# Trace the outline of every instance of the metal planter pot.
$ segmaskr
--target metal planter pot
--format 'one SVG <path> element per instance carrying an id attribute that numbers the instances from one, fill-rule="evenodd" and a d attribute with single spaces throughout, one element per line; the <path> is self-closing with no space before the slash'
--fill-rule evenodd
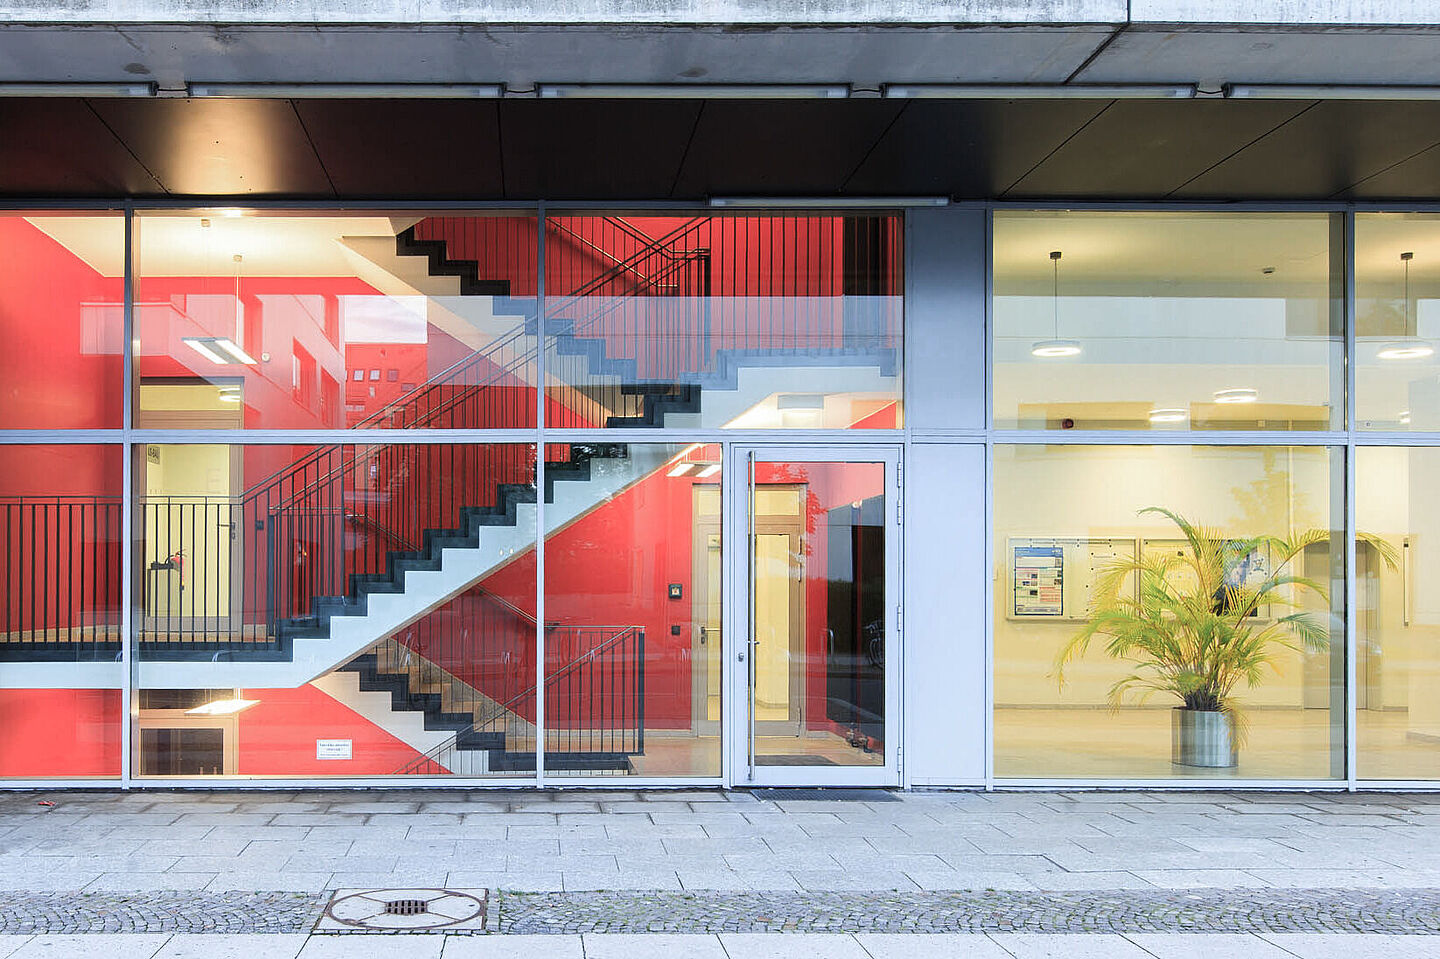
<path id="1" fill-rule="evenodd" d="M 1176 707 L 1172 712 L 1172 764 L 1211 768 L 1228 768 L 1237 766 L 1238 754 L 1233 721 L 1229 714 L 1217 711 L 1199 711 Z"/>

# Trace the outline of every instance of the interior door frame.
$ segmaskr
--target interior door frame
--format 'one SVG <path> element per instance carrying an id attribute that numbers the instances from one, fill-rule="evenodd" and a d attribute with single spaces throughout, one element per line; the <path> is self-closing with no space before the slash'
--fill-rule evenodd
<path id="1" fill-rule="evenodd" d="M 726 596 L 727 641 L 723 651 L 722 709 L 725 779 L 728 785 L 747 787 L 772 786 L 848 786 L 897 787 L 901 785 L 900 759 L 903 730 L 901 703 L 903 653 L 900 608 L 903 591 L 901 577 L 901 447 L 897 445 L 825 445 L 735 444 L 729 448 L 725 472 L 727 478 L 724 508 L 724 585 Z M 753 720 L 750 691 L 752 622 L 751 591 L 752 534 L 751 493 L 753 464 L 770 462 L 791 463 L 852 462 L 884 463 L 885 473 L 885 705 L 886 724 L 883 766 L 756 766 L 751 763 L 751 732 Z"/>

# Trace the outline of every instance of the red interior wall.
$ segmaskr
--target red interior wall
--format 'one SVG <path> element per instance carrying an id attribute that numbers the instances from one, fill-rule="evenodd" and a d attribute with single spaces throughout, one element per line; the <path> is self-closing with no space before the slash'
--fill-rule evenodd
<path id="1" fill-rule="evenodd" d="M 121 770 L 121 742 L 122 692 L 117 689 L 0 689 L 0 777 L 119 777 Z"/>
<path id="2" fill-rule="evenodd" d="M 0 330 L 6 347 L 0 351 L 0 426 L 7 428 L 117 428 L 121 426 L 123 280 L 104 277 L 20 216 L 0 216 Z M 92 331 L 93 340 L 87 343 L 83 324 L 83 303 L 107 305 L 96 311 L 104 317 L 105 328 Z"/>
<path id="3" fill-rule="evenodd" d="M 245 698 L 258 700 L 258 704 L 238 714 L 237 774 L 259 776 L 299 776 L 322 775 L 347 776 L 390 775 L 421 755 L 413 748 L 373 724 L 348 707 L 308 684 L 295 689 L 245 689 Z M 352 741 L 352 760 L 316 760 L 316 739 L 347 739 Z"/>

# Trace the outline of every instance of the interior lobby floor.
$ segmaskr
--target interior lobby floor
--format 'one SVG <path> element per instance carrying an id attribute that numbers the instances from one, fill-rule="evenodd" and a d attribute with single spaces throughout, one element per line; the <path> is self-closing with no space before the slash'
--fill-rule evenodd
<path id="1" fill-rule="evenodd" d="M 1332 714 L 1326 709 L 1249 709 L 1249 732 L 1235 768 L 1203 769 L 1172 765 L 1169 708 L 1127 708 L 1112 712 L 1104 708 L 996 708 L 994 721 L 995 775 L 1000 778 L 1149 780 L 1198 779 L 1277 780 L 1287 781 L 1343 778 L 1343 725 L 1332 739 Z M 1358 768 L 1363 779 L 1417 781 L 1440 778 L 1440 741 L 1410 736 L 1406 711 L 1357 711 Z"/>
<path id="2" fill-rule="evenodd" d="M 182 957 L 515 956 L 839 956 L 1177 956 L 1198 954 L 1193 934 L 1206 933 L 1204 953 L 1216 956 L 1440 956 L 1440 794 L 1313 792 L 867 792 L 859 799 L 772 800 L 743 790 L 608 790 L 30 791 L 0 793 L 0 959 L 40 956 Z M 489 926 L 467 934 L 370 937 L 313 931 L 336 890 L 488 890 Z"/>

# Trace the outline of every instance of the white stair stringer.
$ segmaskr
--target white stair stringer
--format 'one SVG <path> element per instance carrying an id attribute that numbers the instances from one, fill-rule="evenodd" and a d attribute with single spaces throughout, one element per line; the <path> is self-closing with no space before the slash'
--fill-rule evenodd
<path id="1" fill-rule="evenodd" d="M 315 679 L 311 685 L 358 714 L 367 721 L 409 746 L 421 755 L 444 752 L 457 755 L 461 752 L 478 752 L 478 756 L 469 757 L 457 763 L 472 767 L 478 765 L 481 769 L 467 768 L 467 773 L 488 772 L 488 754 L 483 751 L 460 751 L 443 749 L 456 739 L 455 731 L 425 729 L 425 713 L 418 711 L 398 711 L 393 709 L 392 695 L 388 690 L 366 691 L 360 689 L 361 675 L 352 671 L 336 670 Z"/>
<path id="2" fill-rule="evenodd" d="M 336 614 L 328 618 L 328 636 L 293 638 L 289 660 L 265 661 L 141 661 L 136 667 L 138 688 L 293 688 L 304 684 L 364 652 L 368 648 L 449 601 L 533 546 L 536 508 L 534 503 L 519 503 L 514 525 L 480 526 L 477 547 L 442 548 L 439 570 L 407 570 L 402 591 L 397 593 L 369 592 L 364 613 Z M 667 447 L 657 444 L 630 444 L 627 457 L 595 457 L 589 460 L 589 479 L 558 478 L 545 511 L 547 537 L 604 503 L 611 497 L 649 475 L 668 459 Z"/>

